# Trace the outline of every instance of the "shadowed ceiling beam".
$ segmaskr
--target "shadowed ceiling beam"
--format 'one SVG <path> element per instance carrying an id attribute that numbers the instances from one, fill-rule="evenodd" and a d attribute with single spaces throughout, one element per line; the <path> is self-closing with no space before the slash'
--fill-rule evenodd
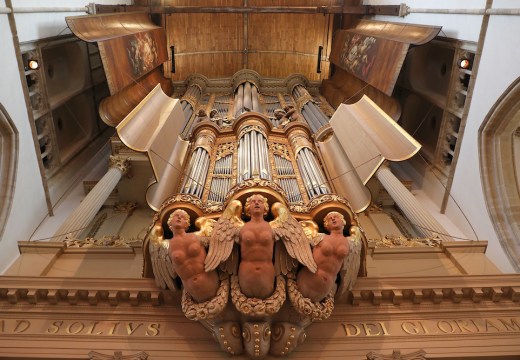
<path id="1" fill-rule="evenodd" d="M 355 14 L 364 15 L 377 13 L 376 6 L 276 6 L 270 7 L 266 6 L 256 7 L 212 7 L 190 6 L 149 6 L 117 5 L 104 5 L 96 4 L 96 13 L 106 13 L 132 11 L 143 11 L 153 13 L 169 14 L 176 13 L 283 13 L 306 14 L 320 13 L 327 14 Z"/>

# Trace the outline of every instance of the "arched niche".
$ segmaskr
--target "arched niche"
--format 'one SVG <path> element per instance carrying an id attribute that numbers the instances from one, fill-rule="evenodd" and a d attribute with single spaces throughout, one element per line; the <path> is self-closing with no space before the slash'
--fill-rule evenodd
<path id="1" fill-rule="evenodd" d="M 488 210 L 502 246 L 516 271 L 520 271 L 520 144 L 520 79 L 518 77 L 502 95 L 490 111 L 479 130 L 479 156 L 485 196 Z"/>
<path id="2" fill-rule="evenodd" d="M 14 192 L 16 175 L 16 171 L 18 155 L 18 133 L 14 124 L 3 105 L 0 102 L 0 242 L 3 237 L 4 228 L 8 218 L 11 207 L 12 199 Z"/>

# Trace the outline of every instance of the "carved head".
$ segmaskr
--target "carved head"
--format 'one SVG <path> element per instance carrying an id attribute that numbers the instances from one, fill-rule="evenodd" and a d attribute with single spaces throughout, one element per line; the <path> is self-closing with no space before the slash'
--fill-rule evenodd
<path id="1" fill-rule="evenodd" d="M 207 115 L 205 110 L 204 109 L 200 109 L 198 113 L 198 116 L 201 117 L 206 117 Z"/>
<path id="2" fill-rule="evenodd" d="M 346 221 L 344 217 L 341 213 L 335 211 L 331 211 L 325 216 L 324 221 L 324 226 L 328 231 L 332 225 L 332 223 L 330 222 L 339 221 L 344 226 L 346 225 Z"/>
<path id="3" fill-rule="evenodd" d="M 269 210 L 269 206 L 267 198 L 259 194 L 254 194 L 246 199 L 245 208 L 245 212 L 246 216 L 251 216 L 250 213 L 251 206 L 259 202 L 263 205 L 263 214 L 264 216 L 268 214 Z"/>
<path id="4" fill-rule="evenodd" d="M 218 116 L 218 110 L 216 109 L 212 109 L 210 112 L 210 118 L 212 118 L 216 116 L 217 114 Z"/>
<path id="5" fill-rule="evenodd" d="M 278 120 L 282 118 L 285 114 L 285 111 L 281 109 L 277 109 L 273 111 L 275 116 Z"/>
<path id="6" fill-rule="evenodd" d="M 169 217 L 167 223 L 170 229 L 173 230 L 174 223 L 176 220 L 176 218 L 184 218 L 184 219 L 186 223 L 185 229 L 188 229 L 190 225 L 190 217 L 188 213 L 184 210 L 180 209 L 176 209 Z"/>

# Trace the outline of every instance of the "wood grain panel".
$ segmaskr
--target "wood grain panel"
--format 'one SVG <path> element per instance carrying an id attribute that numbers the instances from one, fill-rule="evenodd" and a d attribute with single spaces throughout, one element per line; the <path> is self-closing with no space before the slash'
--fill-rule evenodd
<path id="1" fill-rule="evenodd" d="M 183 81 L 191 74 L 201 74 L 209 78 L 231 77 L 236 72 L 242 68 L 242 53 L 210 53 L 208 54 L 203 54 L 189 55 L 176 57 L 176 73 L 171 75 L 172 81 Z"/>
<path id="2" fill-rule="evenodd" d="M 249 14 L 248 49 L 255 50 L 281 50 L 317 54 L 318 50 L 318 46 L 325 46 L 326 36 L 328 24 L 328 17 L 321 14 Z"/>
<path id="3" fill-rule="evenodd" d="M 187 52 L 220 51 L 231 50 L 243 50 L 243 14 L 173 14 L 166 16 L 166 27 L 168 46 L 174 45 L 176 53 L 181 54 Z"/>
<path id="4" fill-rule="evenodd" d="M 239 7 L 243 6 L 244 2 L 243 0 L 200 0 L 196 1 L 190 0 L 162 0 L 160 5 L 165 6 L 199 6 L 203 7 L 214 6 L 225 7 L 223 6 L 235 7 Z M 148 0 L 144 0 L 145 5 L 147 5 Z"/>
<path id="5" fill-rule="evenodd" d="M 251 53 L 248 55 L 249 59 L 248 63 L 250 69 L 253 69 L 263 76 L 273 78 L 285 78 L 292 74 L 297 73 L 303 74 L 310 80 L 320 80 L 326 78 L 327 74 L 323 72 L 320 74 L 316 73 L 317 57 L 304 56 L 293 54 L 267 53 Z"/>
<path id="6" fill-rule="evenodd" d="M 344 0 L 249 0 L 247 5 L 252 7 L 257 6 L 289 6 L 293 7 L 298 6 L 338 6 L 343 5 Z"/>

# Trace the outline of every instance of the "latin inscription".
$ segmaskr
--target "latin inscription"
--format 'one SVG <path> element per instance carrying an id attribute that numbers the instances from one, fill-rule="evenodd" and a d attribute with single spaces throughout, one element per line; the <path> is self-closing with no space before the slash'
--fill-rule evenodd
<path id="1" fill-rule="evenodd" d="M 370 321 L 364 322 L 346 322 L 340 324 L 343 336 L 352 337 L 418 336 L 442 335 L 506 333 L 520 333 L 520 317 L 509 317 L 505 318 L 461 319 L 415 320 Z M 154 337 L 167 336 L 164 332 L 165 323 L 155 322 L 129 321 L 104 321 L 70 320 L 15 319 L 0 319 L 0 335 L 32 334 L 82 336 L 103 336 Z"/>
<path id="2" fill-rule="evenodd" d="M 93 321 L 69 321 L 59 320 L 40 322 L 35 320 L 19 319 L 0 320 L 0 334 L 13 334 L 42 333 L 50 335 L 72 335 L 117 336 L 134 336 L 155 337 L 161 335 L 161 323 L 151 322 Z"/>
<path id="3" fill-rule="evenodd" d="M 422 335 L 464 334 L 520 332 L 520 318 L 486 318 L 482 319 L 460 319 L 426 320 L 396 321 L 386 322 L 382 321 L 368 322 L 360 322 L 342 323 L 344 334 L 348 337 L 356 337 L 395 336 L 400 336 L 407 335 L 411 336 Z"/>

